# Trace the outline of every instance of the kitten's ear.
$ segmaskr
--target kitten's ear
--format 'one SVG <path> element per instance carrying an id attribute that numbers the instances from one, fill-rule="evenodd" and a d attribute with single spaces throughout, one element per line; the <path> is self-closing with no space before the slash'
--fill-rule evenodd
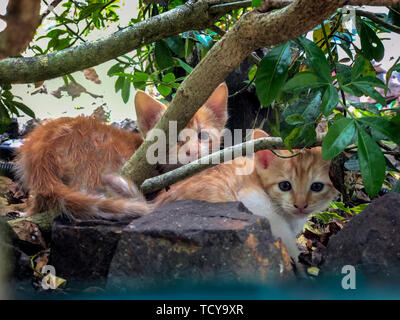
<path id="1" fill-rule="evenodd" d="M 266 132 L 261 129 L 257 128 L 255 129 L 254 130 L 252 136 L 252 140 L 258 139 L 261 138 L 268 138 L 269 136 Z"/>
<path id="2" fill-rule="evenodd" d="M 256 165 L 257 169 L 267 169 L 271 162 L 276 156 L 269 150 L 263 150 L 255 153 L 255 155 Z"/>
<path id="3" fill-rule="evenodd" d="M 163 104 L 153 98 L 143 91 L 138 90 L 135 96 L 135 107 L 138 125 L 139 129 L 144 137 L 146 136 L 148 132 L 152 129 L 164 113 L 167 107 Z"/>
<path id="4" fill-rule="evenodd" d="M 256 167 L 259 169 L 267 169 L 267 168 L 272 160 L 273 158 L 274 160 L 275 156 L 270 150 L 263 150 L 255 153 Z M 270 136 L 267 133 L 262 130 L 257 128 L 253 132 L 252 139 L 266 138 Z"/>
<path id="5" fill-rule="evenodd" d="M 204 105 L 210 109 L 214 114 L 215 118 L 218 122 L 218 126 L 222 129 L 225 125 L 227 120 L 227 110 L 228 90 L 227 86 L 224 81 L 217 87 L 208 99 Z"/>

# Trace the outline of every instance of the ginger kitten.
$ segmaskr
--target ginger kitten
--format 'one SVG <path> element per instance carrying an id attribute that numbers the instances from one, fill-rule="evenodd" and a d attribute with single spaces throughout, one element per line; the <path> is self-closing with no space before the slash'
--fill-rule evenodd
<path id="1" fill-rule="evenodd" d="M 227 120 L 227 107 L 228 89 L 225 83 L 221 83 L 215 90 L 202 107 L 197 111 L 195 115 L 177 137 L 177 141 L 169 145 L 168 156 L 172 154 L 176 157 L 172 158 L 174 163 L 163 163 L 158 166 L 159 170 L 163 173 L 171 170 L 200 158 L 204 155 L 218 151 L 220 148 L 222 131 L 225 127 Z M 139 90 L 135 97 L 135 106 L 146 106 L 146 108 L 136 108 L 139 129 L 145 138 L 164 113 L 168 106 L 165 105 L 155 100 L 143 92 Z M 151 117 L 147 116 L 150 112 Z"/>
<path id="2" fill-rule="evenodd" d="M 211 202 L 219 202 L 240 201 L 253 213 L 267 218 L 270 222 L 272 234 L 281 239 L 292 257 L 297 257 L 300 251 L 297 246 L 297 236 L 311 214 L 326 209 L 337 193 L 329 177 L 329 170 L 330 162 L 323 159 L 321 153 L 321 148 L 317 148 L 303 150 L 298 156 L 290 158 L 279 158 L 268 150 L 256 152 L 254 158 L 241 157 L 205 170 L 171 186 L 168 191 L 163 191 L 152 203 L 148 204 L 146 210 L 151 211 L 167 203 L 178 200 L 195 199 Z M 130 190 L 125 182 L 125 187 L 120 184 L 119 193 L 134 196 L 137 190 Z M 264 131 L 256 129 L 253 135 L 255 139 L 269 136 Z M 110 184 L 118 185 L 121 181 L 116 177 L 108 177 Z M 290 154 L 285 150 L 280 150 L 280 154 Z"/>
<path id="3" fill-rule="evenodd" d="M 17 159 L 17 170 L 25 188 L 30 191 L 31 197 L 28 204 L 27 215 L 30 215 L 52 209 L 60 210 L 79 218 L 102 217 L 107 219 L 115 218 L 115 214 L 124 215 L 135 215 L 143 210 L 143 204 L 117 195 L 111 198 L 107 198 L 103 191 L 105 187 L 102 180 L 102 174 L 116 174 L 143 142 L 143 138 L 138 134 L 102 123 L 92 118 L 80 116 L 75 118 L 61 118 L 48 121 L 31 132 L 18 152 Z M 213 128 L 222 130 L 227 119 L 227 88 L 225 84 L 221 84 L 194 116 L 189 125 L 203 131 Z M 144 136 L 154 126 L 164 113 L 167 107 L 140 90 L 135 97 L 135 105 L 139 128 Z M 205 143 L 199 139 L 198 141 L 191 141 L 189 147 L 192 152 L 192 157 L 196 156 L 194 151 L 203 149 Z"/>

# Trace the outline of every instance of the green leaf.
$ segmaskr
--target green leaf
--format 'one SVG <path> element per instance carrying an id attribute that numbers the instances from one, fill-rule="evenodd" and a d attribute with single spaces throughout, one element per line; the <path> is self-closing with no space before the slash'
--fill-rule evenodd
<path id="1" fill-rule="evenodd" d="M 372 87 L 386 88 L 386 85 L 379 79 L 375 77 L 369 76 L 364 76 L 366 77 L 362 77 L 353 82 L 353 84 L 355 83 L 364 85 L 368 85 Z"/>
<path id="2" fill-rule="evenodd" d="M 296 114 L 300 115 L 304 119 L 305 125 L 311 124 L 314 126 L 316 120 L 320 115 L 321 94 L 318 90 L 309 94 L 308 96 L 300 98 L 293 103 L 286 107 L 282 114 L 281 118 L 284 119 Z M 287 122 L 282 120 L 279 125 L 280 136 L 284 139 L 290 134 L 296 125 L 287 124 Z M 299 133 L 299 139 L 304 137 L 300 135 L 307 132 L 303 131 Z M 296 140 L 299 144 L 302 140 Z"/>
<path id="3" fill-rule="evenodd" d="M 12 104 L 17 108 L 29 116 L 33 118 L 35 118 L 35 114 L 34 111 L 24 104 L 20 102 L 14 101 L 12 101 Z"/>
<path id="4" fill-rule="evenodd" d="M 400 146 L 400 128 L 393 122 L 386 118 L 382 117 L 363 117 L 359 119 L 359 120 L 372 128 L 376 130 Z"/>
<path id="5" fill-rule="evenodd" d="M 185 57 L 185 40 L 180 37 L 181 36 L 176 35 L 165 39 L 166 42 L 168 46 L 174 53 L 180 57 Z"/>
<path id="6" fill-rule="evenodd" d="M 289 65 L 290 66 L 291 61 L 290 48 L 290 43 L 287 42 L 271 50 L 261 61 L 257 71 L 255 84 L 256 86 L 256 92 L 260 101 L 263 106 L 268 106 L 277 98 L 281 91 L 283 85 L 287 78 Z"/>
<path id="7" fill-rule="evenodd" d="M 385 158 L 380 148 L 376 143 L 361 127 L 358 131 L 358 154 L 361 174 L 367 194 L 370 196 L 374 196 L 378 193 L 381 188 L 385 178 L 385 170 L 386 166 L 385 162 Z"/>
<path id="8" fill-rule="evenodd" d="M 283 88 L 283 91 L 290 92 L 294 92 L 292 93 L 303 91 L 309 89 L 325 86 L 329 83 L 323 82 L 315 73 L 308 71 L 304 71 L 299 73 L 298 73 L 291 79 L 287 82 Z"/>
<path id="9" fill-rule="evenodd" d="M 349 102 L 351 105 L 358 109 L 370 112 L 371 113 L 378 115 L 380 115 L 380 112 L 376 105 L 377 104 L 369 103 L 361 103 Z"/>
<path id="10" fill-rule="evenodd" d="M 325 92 L 322 98 L 321 109 L 322 113 L 327 117 L 331 114 L 336 107 L 339 102 L 339 97 L 337 89 L 333 85 L 329 85 L 325 91 Z"/>
<path id="11" fill-rule="evenodd" d="M 116 93 L 121 90 L 124 84 L 125 78 L 126 77 L 119 76 L 115 83 L 115 91 Z"/>
<path id="12" fill-rule="evenodd" d="M 175 81 L 175 75 L 173 73 L 170 73 L 166 74 L 166 75 L 162 77 L 162 82 L 170 83 Z"/>
<path id="13" fill-rule="evenodd" d="M 124 70 L 124 68 L 118 63 L 114 65 L 108 70 L 107 75 L 110 76 L 111 76 L 116 73 L 122 73 Z"/>
<path id="14" fill-rule="evenodd" d="M 333 125 L 329 127 L 327 134 L 323 141 L 322 146 L 322 155 L 324 159 L 328 160 L 333 158 L 339 154 L 349 145 L 353 138 L 355 134 L 356 130 L 354 121 L 348 118 L 343 118 L 336 121 Z"/>
<path id="15" fill-rule="evenodd" d="M 159 93 L 165 97 L 169 95 L 171 93 L 172 89 L 171 87 L 160 84 L 160 85 L 157 86 L 157 91 L 158 89 Z"/>
<path id="16" fill-rule="evenodd" d="M 293 125 L 304 124 L 305 121 L 303 117 L 299 114 L 293 114 L 289 116 L 284 120 L 287 122 L 287 123 Z"/>
<path id="17" fill-rule="evenodd" d="M 305 50 L 307 58 L 310 62 L 310 64 L 321 79 L 323 79 L 326 83 L 330 83 L 332 76 L 331 68 L 327 60 L 325 55 L 321 49 L 312 41 L 305 38 L 299 38 L 299 41 Z"/>
<path id="18" fill-rule="evenodd" d="M 257 72 L 258 67 L 257 65 L 253 65 L 249 71 L 248 74 L 248 80 L 251 81 L 254 79 Z"/>
<path id="19" fill-rule="evenodd" d="M 3 104 L 1 100 L 0 101 L 0 134 L 4 133 L 6 129 L 7 129 L 11 122 L 11 119 L 9 115 L 7 110 Z"/>
<path id="20" fill-rule="evenodd" d="M 320 114 L 321 92 L 313 92 L 307 96 L 299 99 L 290 105 L 283 111 L 282 116 L 285 119 L 293 114 L 300 114 L 304 118 L 306 122 L 313 122 L 317 119 Z"/>
<path id="21" fill-rule="evenodd" d="M 262 0 L 252 0 L 251 6 L 254 8 L 257 7 L 259 7 L 260 3 L 261 5 Z"/>
<path id="22" fill-rule="evenodd" d="M 318 26 L 320 27 L 314 29 L 313 34 L 313 39 L 314 43 L 318 43 L 318 44 L 325 40 L 323 30 L 321 26 Z M 325 32 L 327 34 L 328 38 L 331 32 L 332 23 L 330 22 L 326 23 L 323 23 L 323 25 Z M 327 44 L 324 42 L 322 47 L 321 48 L 323 52 L 328 52 L 327 49 Z M 331 44 L 331 40 L 329 40 L 330 42 Z"/>
<path id="23" fill-rule="evenodd" d="M 185 58 L 189 57 L 190 54 L 192 54 L 194 46 L 194 41 L 190 40 L 192 39 L 186 38 L 185 41 Z"/>
<path id="24" fill-rule="evenodd" d="M 355 82 L 351 84 L 364 94 L 371 97 L 384 106 L 388 105 L 387 104 L 385 98 L 378 92 L 372 87 L 369 85 L 363 84 L 359 82 Z"/>
<path id="25" fill-rule="evenodd" d="M 299 137 L 300 133 L 300 129 L 299 127 L 295 127 L 288 136 L 284 139 L 284 143 L 287 148 L 290 152 L 293 152 L 292 148 L 293 144 L 294 141 Z"/>
<path id="26" fill-rule="evenodd" d="M 362 75 L 365 76 L 369 76 L 376 77 L 376 72 L 373 65 L 372 65 L 371 61 L 367 60 L 365 60 L 364 70 L 363 71 Z"/>
<path id="27" fill-rule="evenodd" d="M 123 79 L 125 80 L 124 81 L 121 93 L 124 103 L 127 103 L 129 99 L 130 95 L 131 79 L 127 77 Z"/>
<path id="28" fill-rule="evenodd" d="M 135 73 L 133 75 L 133 82 L 146 82 L 148 80 L 149 76 L 148 74 L 140 71 L 135 71 Z"/>
<path id="29" fill-rule="evenodd" d="M 185 62 L 182 60 L 178 58 L 175 58 L 175 59 L 184 70 L 189 74 L 192 72 L 193 68 Z"/>
<path id="30" fill-rule="evenodd" d="M 163 70 L 171 67 L 174 65 L 174 61 L 172 57 L 172 55 L 165 41 L 161 40 L 155 43 L 155 59 L 159 69 Z"/>
<path id="31" fill-rule="evenodd" d="M 356 25 L 357 31 L 360 37 L 362 50 L 365 57 L 369 60 L 373 59 L 378 62 L 382 60 L 384 56 L 384 47 L 381 41 L 375 32 L 358 16 L 356 19 Z"/>
<path id="32" fill-rule="evenodd" d="M 351 80 L 353 81 L 360 77 L 362 74 L 364 69 L 365 63 L 365 59 L 364 57 L 360 55 L 356 60 L 353 66 L 351 73 Z"/>
<path id="33" fill-rule="evenodd" d="M 296 144 L 300 144 L 300 143 L 304 142 L 306 147 L 310 147 L 316 140 L 316 132 L 314 124 L 307 124 L 303 126 L 302 125 L 298 141 L 296 141 Z"/>

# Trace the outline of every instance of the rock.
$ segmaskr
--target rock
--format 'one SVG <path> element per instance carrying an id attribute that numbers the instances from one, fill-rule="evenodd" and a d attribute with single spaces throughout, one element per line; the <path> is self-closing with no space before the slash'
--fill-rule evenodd
<path id="1" fill-rule="evenodd" d="M 364 279 L 373 281 L 377 280 L 381 281 L 398 282 L 400 279 L 399 269 L 400 271 L 400 193 L 394 193 L 392 192 L 376 199 L 361 213 L 353 217 L 336 236 L 332 237 L 329 242 L 323 260 L 321 271 L 328 276 L 344 276 L 341 272 L 343 266 L 348 265 L 354 266 L 357 274 L 361 275 Z"/>
<path id="2" fill-rule="evenodd" d="M 269 224 L 266 219 L 253 215 L 240 202 L 222 203 L 211 203 L 195 200 L 185 200 L 171 203 L 164 206 L 152 213 L 131 222 L 123 231 L 110 268 L 107 285 L 108 289 L 136 288 L 152 286 L 173 281 L 188 280 L 196 282 L 207 281 L 214 279 L 232 281 L 255 281 L 259 283 L 270 283 L 289 278 L 293 275 L 289 256 L 280 241 L 276 241 L 271 233 Z"/>
<path id="3" fill-rule="evenodd" d="M 17 139 L 19 135 L 19 130 L 18 121 L 16 118 L 12 118 L 10 123 L 5 132 L 7 133 L 10 139 Z"/>
<path id="4" fill-rule="evenodd" d="M 42 120 L 37 118 L 33 118 L 29 120 L 22 126 L 22 128 L 19 132 L 19 136 L 23 138 L 27 136 L 31 131 L 40 125 L 46 120 L 44 119 Z"/>
<path id="5" fill-rule="evenodd" d="M 55 219 L 52 228 L 52 233 L 50 257 L 50 264 L 54 266 L 57 275 L 65 279 L 70 283 L 71 280 L 90 282 L 93 281 L 101 281 L 105 280 L 108 273 L 109 266 L 123 229 L 130 221 L 115 222 L 111 221 L 101 221 L 97 220 L 89 221 L 79 221 L 72 223 L 67 218 L 59 217 Z"/>
<path id="6" fill-rule="evenodd" d="M 115 122 L 113 122 L 112 125 L 120 128 L 131 132 L 140 133 L 137 123 L 135 120 L 131 120 L 127 118 L 126 119 L 120 122 L 121 123 Z"/>
<path id="7" fill-rule="evenodd" d="M 18 248 L 19 240 L 17 236 L 5 219 L 1 218 L 0 221 L 0 251 L 1 255 L 0 264 L 0 269 L 3 273 L 3 277 L 7 277 L 8 280 L 21 280 L 30 278 L 32 275 L 32 270 L 30 266 L 30 257 Z"/>

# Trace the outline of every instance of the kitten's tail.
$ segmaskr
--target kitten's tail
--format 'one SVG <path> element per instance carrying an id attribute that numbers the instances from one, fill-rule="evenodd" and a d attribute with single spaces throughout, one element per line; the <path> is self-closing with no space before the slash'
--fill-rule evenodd
<path id="1" fill-rule="evenodd" d="M 126 188 L 119 194 L 117 187 L 111 188 L 112 194 L 106 194 L 111 190 L 101 190 L 89 194 L 77 191 L 63 183 L 47 170 L 42 172 L 40 178 L 32 181 L 28 185 L 33 186 L 33 197 L 28 200 L 27 216 L 52 209 L 59 211 L 73 218 L 82 219 L 94 219 L 98 218 L 110 220 L 119 220 L 127 218 L 136 218 L 152 211 L 152 206 L 148 204 L 143 196 L 135 186 L 127 183 L 126 181 L 118 176 L 113 176 L 109 175 L 104 177 L 106 188 L 120 179 L 119 188 Z M 28 176 L 23 172 L 23 168 L 20 161 L 17 168 L 20 177 L 22 181 L 28 179 L 32 180 L 33 176 Z M 129 188 L 129 198 L 126 194 Z"/>
<path id="2" fill-rule="evenodd" d="M 80 219 L 87 219 L 100 218 L 110 220 L 119 220 L 125 218 L 137 218 L 152 211 L 152 207 L 146 201 L 139 191 L 131 186 L 129 187 L 136 193 L 128 199 L 117 194 L 110 197 L 106 196 L 102 192 L 95 195 L 90 195 L 72 190 L 68 186 L 61 184 L 53 191 L 53 197 L 58 208 L 64 213 Z"/>

